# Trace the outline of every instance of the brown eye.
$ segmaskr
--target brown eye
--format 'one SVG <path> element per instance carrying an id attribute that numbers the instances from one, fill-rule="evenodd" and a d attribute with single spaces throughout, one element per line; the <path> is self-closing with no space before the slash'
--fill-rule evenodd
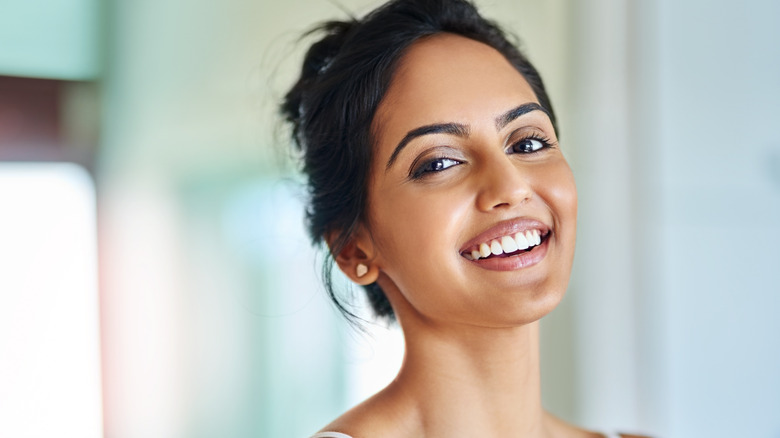
<path id="1" fill-rule="evenodd" d="M 413 178 L 419 178 L 424 176 L 428 174 L 442 171 L 450 167 L 455 166 L 462 163 L 460 161 L 448 158 L 436 158 L 426 162 L 417 168 L 413 174 Z"/>
<path id="2" fill-rule="evenodd" d="M 531 153 L 536 152 L 542 149 L 548 145 L 545 142 L 541 140 L 533 138 L 526 138 L 515 143 L 510 146 L 508 153 Z"/>

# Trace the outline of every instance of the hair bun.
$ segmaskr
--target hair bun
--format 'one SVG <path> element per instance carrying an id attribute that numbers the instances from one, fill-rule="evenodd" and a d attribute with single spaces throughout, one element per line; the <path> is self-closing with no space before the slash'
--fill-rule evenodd
<path id="1" fill-rule="evenodd" d="M 304 62 L 302 73 L 307 76 L 316 75 L 326 70 L 332 60 L 338 53 L 351 32 L 355 27 L 356 23 L 353 21 L 348 22 L 342 21 L 329 21 L 318 26 L 305 35 L 322 32 L 327 35 L 319 41 L 313 44 L 307 52 Z"/>
<path id="2" fill-rule="evenodd" d="M 307 92 L 313 85 L 320 74 L 326 71 L 334 58 L 339 52 L 345 42 L 357 25 L 357 21 L 330 21 L 320 24 L 304 34 L 303 38 L 318 33 L 326 34 L 323 38 L 311 45 L 304 58 L 299 79 L 286 95 L 281 106 L 282 113 L 286 120 L 292 124 L 294 136 L 299 148 L 304 148 L 303 143 L 299 137 Z"/>

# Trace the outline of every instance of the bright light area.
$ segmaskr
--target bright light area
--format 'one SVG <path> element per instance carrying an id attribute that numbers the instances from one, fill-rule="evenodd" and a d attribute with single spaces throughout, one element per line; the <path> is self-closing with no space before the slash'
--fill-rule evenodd
<path id="1" fill-rule="evenodd" d="M 20 164 L 0 163 L 0 436 L 20 438 L 67 437 L 89 438 L 102 436 L 101 379 L 100 371 L 95 190 L 93 182 L 82 168 L 69 164 Z"/>
<path id="2" fill-rule="evenodd" d="M 385 320 L 376 322 L 364 291 L 355 287 L 355 291 L 361 307 L 357 313 L 365 320 L 361 325 L 365 332 L 349 327 L 347 331 L 347 341 L 345 345 L 345 368 L 347 379 L 347 405 L 353 406 L 365 400 L 387 386 L 397 375 L 402 364 L 405 348 L 403 334 L 397 323 L 388 324 Z M 342 282 L 347 282 L 346 278 L 339 276 Z"/>
<path id="3" fill-rule="evenodd" d="M 353 342 L 349 343 L 347 347 L 346 367 L 348 379 L 348 402 L 350 406 L 361 402 L 385 387 L 395 378 L 401 366 L 404 354 L 404 344 L 403 335 L 397 324 L 387 327 L 381 324 L 366 324 L 367 334 L 365 335 L 352 331 Z"/>

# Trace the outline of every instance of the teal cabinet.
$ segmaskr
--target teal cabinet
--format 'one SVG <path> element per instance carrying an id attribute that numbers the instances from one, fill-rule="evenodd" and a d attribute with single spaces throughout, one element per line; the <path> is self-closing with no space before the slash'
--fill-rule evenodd
<path id="1" fill-rule="evenodd" d="M 99 75 L 100 67 L 99 57 L 100 47 L 101 0 L 0 0 L 0 75 L 34 77 L 71 80 L 93 80 Z"/>

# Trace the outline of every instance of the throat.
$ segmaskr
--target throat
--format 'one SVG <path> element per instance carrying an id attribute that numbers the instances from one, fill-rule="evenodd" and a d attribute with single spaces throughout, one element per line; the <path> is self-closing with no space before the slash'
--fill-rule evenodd
<path id="1" fill-rule="evenodd" d="M 430 431 L 429 436 L 540 436 L 533 432 L 543 414 L 541 399 L 538 342 L 538 321 L 522 326 L 505 329 L 487 328 L 469 328 L 456 331 L 448 330 L 445 336 L 432 339 L 425 335 L 421 337 L 417 333 L 407 334 L 407 351 L 403 366 L 395 383 L 429 411 L 425 417 L 447 419 Z M 455 424 L 464 428 L 458 433 L 448 433 Z M 508 433 L 491 433 L 501 431 Z"/>

